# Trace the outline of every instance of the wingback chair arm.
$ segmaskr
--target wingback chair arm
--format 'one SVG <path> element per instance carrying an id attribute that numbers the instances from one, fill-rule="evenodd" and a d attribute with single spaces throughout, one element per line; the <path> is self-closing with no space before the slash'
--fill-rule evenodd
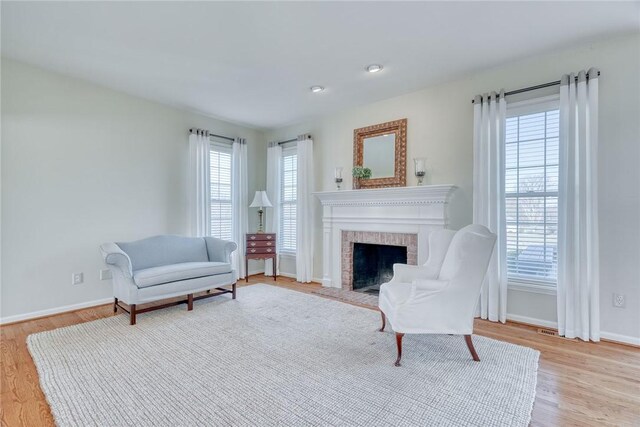
<path id="1" fill-rule="evenodd" d="M 421 292 L 428 292 L 441 291 L 449 285 L 449 281 L 445 280 L 427 279 L 417 279 L 412 282 L 412 293 Z"/>
<path id="2" fill-rule="evenodd" d="M 120 269 L 125 277 L 131 279 L 133 275 L 132 263 L 130 258 L 116 243 L 105 243 L 99 247 L 106 264 L 117 267 Z"/>
<path id="3" fill-rule="evenodd" d="M 416 280 L 427 279 L 436 279 L 438 275 L 438 272 L 431 268 L 424 266 L 419 266 L 403 264 L 393 264 L 393 270 L 394 274 L 390 283 L 411 283 Z"/>
<path id="4" fill-rule="evenodd" d="M 209 261 L 216 262 L 224 262 L 231 263 L 231 255 L 238 247 L 236 243 L 231 241 L 228 241 L 212 237 L 205 237 L 205 239 L 209 260 Z"/>

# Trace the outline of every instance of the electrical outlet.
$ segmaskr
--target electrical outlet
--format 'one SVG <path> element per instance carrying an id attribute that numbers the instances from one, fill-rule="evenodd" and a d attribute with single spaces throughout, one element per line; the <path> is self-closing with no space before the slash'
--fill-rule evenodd
<path id="1" fill-rule="evenodd" d="M 614 292 L 613 297 L 613 305 L 614 307 L 623 308 L 625 307 L 625 295 L 621 294 L 615 294 Z"/>
<path id="2" fill-rule="evenodd" d="M 108 280 L 112 278 L 112 275 L 110 270 L 108 269 L 103 269 L 99 271 L 99 276 L 100 280 Z"/>
<path id="3" fill-rule="evenodd" d="M 81 272 L 77 273 L 72 273 L 72 285 L 77 285 L 83 283 L 83 273 Z"/>

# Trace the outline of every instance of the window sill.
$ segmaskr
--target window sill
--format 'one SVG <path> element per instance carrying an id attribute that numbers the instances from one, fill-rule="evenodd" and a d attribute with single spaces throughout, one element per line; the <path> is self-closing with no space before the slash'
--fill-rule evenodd
<path id="1" fill-rule="evenodd" d="M 555 286 L 548 286 L 530 283 L 518 282 L 512 281 L 508 281 L 508 289 L 513 290 L 548 295 L 557 295 L 557 291 Z"/>
<path id="2" fill-rule="evenodd" d="M 290 251 L 280 251 L 278 254 L 279 256 L 287 258 L 295 258 L 296 256 L 296 252 Z"/>

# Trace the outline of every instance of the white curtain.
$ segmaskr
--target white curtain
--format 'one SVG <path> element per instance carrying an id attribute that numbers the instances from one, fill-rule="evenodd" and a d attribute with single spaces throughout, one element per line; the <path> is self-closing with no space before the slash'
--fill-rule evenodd
<path id="1" fill-rule="evenodd" d="M 266 189 L 267 195 L 273 207 L 271 208 L 266 208 L 266 231 L 272 233 L 279 233 L 280 199 L 281 170 L 280 166 L 282 154 L 282 147 L 278 144 L 273 142 L 269 144 L 267 155 L 267 184 Z M 265 275 L 270 276 L 274 274 L 271 261 L 267 260 L 265 263 Z M 277 269 L 276 274 L 279 274 L 279 260 L 276 261 Z"/>
<path id="2" fill-rule="evenodd" d="M 560 335 L 570 338 L 578 337 L 583 340 L 600 341 L 599 296 L 599 249 L 598 216 L 598 70 L 592 69 L 587 73 L 581 71 L 577 77 L 573 74 L 563 76 L 561 80 L 560 93 L 560 150 L 558 220 L 558 282 L 557 295 L 558 327 Z"/>
<path id="3" fill-rule="evenodd" d="M 189 187 L 188 191 L 189 197 L 189 229 L 192 236 L 209 236 L 211 231 L 210 222 L 210 185 L 210 144 L 208 131 L 197 130 L 189 135 Z"/>
<path id="4" fill-rule="evenodd" d="M 312 281 L 313 271 L 314 229 L 314 206 L 313 201 L 314 181 L 313 158 L 313 142 L 309 135 L 298 136 L 297 149 L 297 194 L 296 217 L 296 232 L 297 236 L 296 251 L 296 279 L 298 282 L 307 283 Z"/>
<path id="5" fill-rule="evenodd" d="M 248 228 L 248 188 L 247 183 L 248 179 L 247 160 L 247 147 L 246 140 L 242 138 L 236 138 L 232 145 L 233 149 L 232 154 L 232 178 L 231 182 L 232 188 L 232 237 L 238 248 L 232 255 L 232 264 L 238 275 L 238 278 L 244 278 L 247 273 L 245 269 L 245 238 Z"/>
<path id="6" fill-rule="evenodd" d="M 506 240 L 504 218 L 504 153 L 506 118 L 506 103 L 503 91 L 498 95 L 494 92 L 489 95 L 477 96 L 474 101 L 474 164 L 473 203 L 473 222 L 485 226 L 498 236 L 487 273 L 484 280 L 479 305 L 479 317 L 493 321 L 506 322 L 507 284 L 506 255 Z"/>

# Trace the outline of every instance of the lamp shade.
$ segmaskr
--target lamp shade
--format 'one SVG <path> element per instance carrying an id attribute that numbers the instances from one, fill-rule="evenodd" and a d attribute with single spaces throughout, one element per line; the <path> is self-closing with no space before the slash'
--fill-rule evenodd
<path id="1" fill-rule="evenodd" d="M 250 207 L 272 207 L 272 205 L 267 196 L 267 195 L 266 191 L 256 191 L 254 198 L 251 204 L 250 203 Z"/>

